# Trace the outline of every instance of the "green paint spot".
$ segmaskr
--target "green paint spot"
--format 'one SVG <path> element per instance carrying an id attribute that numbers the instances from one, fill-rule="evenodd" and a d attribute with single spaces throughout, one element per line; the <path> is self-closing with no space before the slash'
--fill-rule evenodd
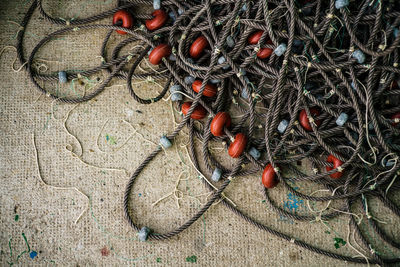
<path id="1" fill-rule="evenodd" d="M 17 221 L 19 220 L 19 216 L 20 215 L 16 214 L 14 220 Z"/>
<path id="2" fill-rule="evenodd" d="M 186 262 L 196 263 L 197 261 L 197 256 L 193 255 L 191 256 L 186 258 Z"/>
<path id="3" fill-rule="evenodd" d="M 156 261 L 156 262 L 160 263 L 161 262 L 161 258 L 157 258 Z"/>
<path id="4" fill-rule="evenodd" d="M 262 200 L 262 203 L 266 203 L 266 200 Z"/>
<path id="5" fill-rule="evenodd" d="M 334 245 L 336 249 L 340 248 L 340 246 L 342 246 L 346 245 L 346 241 L 345 241 L 341 238 L 335 237 L 334 240 Z"/>
<path id="6" fill-rule="evenodd" d="M 326 230 L 325 232 L 326 234 L 330 234 L 330 231 Z"/>
<path id="7" fill-rule="evenodd" d="M 111 136 L 107 134 L 106 137 L 106 141 L 110 143 L 112 145 L 116 145 L 117 143 L 115 137 Z"/>

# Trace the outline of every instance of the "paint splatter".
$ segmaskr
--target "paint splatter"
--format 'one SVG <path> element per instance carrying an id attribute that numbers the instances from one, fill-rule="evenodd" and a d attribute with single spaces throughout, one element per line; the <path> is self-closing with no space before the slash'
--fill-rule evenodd
<path id="1" fill-rule="evenodd" d="M 110 143 L 112 145 L 116 145 L 117 143 L 115 137 L 111 136 L 108 134 L 106 136 L 106 141 Z"/>
<path id="2" fill-rule="evenodd" d="M 102 257 L 103 256 L 109 256 L 110 252 L 107 247 L 103 247 L 101 250 Z"/>
<path id="3" fill-rule="evenodd" d="M 33 259 L 39 254 L 35 251 L 31 251 L 29 255 L 31 259 Z"/>
<path id="4" fill-rule="evenodd" d="M 340 248 L 340 246 L 345 246 L 346 244 L 346 240 L 345 242 L 342 238 L 336 237 L 334 239 L 334 245 L 336 249 Z"/>
<path id="5" fill-rule="evenodd" d="M 18 221 L 19 219 L 19 215 L 17 213 L 14 218 L 15 221 Z"/>
<path id="6" fill-rule="evenodd" d="M 161 258 L 158 257 L 156 260 L 156 262 L 161 263 Z"/>
<path id="7" fill-rule="evenodd" d="M 197 256 L 193 255 L 191 256 L 186 258 L 186 262 L 196 263 L 197 261 Z"/>

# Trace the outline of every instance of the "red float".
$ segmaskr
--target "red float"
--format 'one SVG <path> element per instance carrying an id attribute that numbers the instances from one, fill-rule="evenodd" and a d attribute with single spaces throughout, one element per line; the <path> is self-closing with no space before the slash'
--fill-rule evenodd
<path id="1" fill-rule="evenodd" d="M 168 57 L 171 53 L 171 48 L 169 45 L 165 44 L 160 44 L 152 50 L 149 56 L 149 60 L 151 64 L 156 65 L 160 64 L 161 62 L 163 57 Z"/>
<path id="2" fill-rule="evenodd" d="M 258 31 L 252 34 L 248 37 L 248 43 L 252 45 L 254 45 L 258 43 L 263 33 L 263 31 L 261 30 L 259 31 Z"/>
<path id="3" fill-rule="evenodd" d="M 223 129 L 224 131 L 224 127 L 229 128 L 231 124 L 231 119 L 230 115 L 226 112 L 220 112 L 216 114 L 211 123 L 210 128 L 211 133 L 215 136 L 221 136 L 224 134 Z"/>
<path id="4" fill-rule="evenodd" d="M 251 34 L 248 38 L 248 43 L 254 45 L 258 43 L 263 33 L 263 31 L 261 30 Z M 257 53 L 257 57 L 261 59 L 264 59 L 270 57 L 273 51 L 273 49 L 267 48 L 260 48 L 260 49 Z M 272 42 L 271 40 L 267 40 L 266 44 L 272 44 Z"/>
<path id="5" fill-rule="evenodd" d="M 202 119 L 206 116 L 207 112 L 204 108 L 204 107 L 198 104 L 192 113 L 190 117 L 193 119 L 197 120 L 201 120 Z M 191 102 L 185 102 L 182 106 L 182 108 L 181 109 L 183 114 L 186 115 L 188 112 L 192 104 Z"/>
<path id="6" fill-rule="evenodd" d="M 190 49 L 189 53 L 191 57 L 196 59 L 197 58 L 202 54 L 205 49 L 209 44 L 207 40 L 204 36 L 200 36 L 194 41 L 190 48 Z"/>
<path id="7" fill-rule="evenodd" d="M 329 155 L 326 162 L 333 163 L 333 168 L 329 166 L 326 167 L 326 169 L 328 172 L 339 167 L 344 163 L 333 155 Z M 341 172 L 337 172 L 329 175 L 331 176 L 330 177 L 334 179 L 338 179 L 338 178 L 342 177 L 343 173 Z"/>
<path id="8" fill-rule="evenodd" d="M 231 143 L 228 149 L 228 154 L 233 158 L 238 158 L 243 152 L 246 147 L 247 143 L 247 139 L 246 135 L 242 133 L 238 133 L 235 137 L 234 141 Z"/>
<path id="9" fill-rule="evenodd" d="M 113 17 L 113 25 L 117 24 L 117 22 L 122 21 L 122 27 L 129 29 L 133 26 L 133 19 L 130 13 L 125 10 L 120 10 L 116 12 Z M 127 33 L 124 31 L 120 30 L 116 30 L 116 32 L 122 35 L 124 35 Z"/>
<path id="10" fill-rule="evenodd" d="M 391 116 L 391 118 L 392 120 L 399 119 L 400 121 L 400 112 L 397 113 Z M 393 122 L 392 125 L 395 126 L 399 124 L 399 122 L 395 123 L 397 122 Z"/>
<path id="11" fill-rule="evenodd" d="M 308 131 L 312 131 L 312 127 L 311 126 L 305 109 L 304 109 L 300 112 L 299 117 L 299 119 L 300 123 L 304 129 Z M 317 108 L 310 108 L 309 110 L 312 117 L 318 117 L 321 113 L 319 109 Z M 316 120 L 314 121 L 318 128 L 321 125 L 322 121 L 323 120 Z"/>
<path id="12" fill-rule="evenodd" d="M 146 28 L 151 31 L 157 30 L 158 29 L 162 27 L 166 22 L 168 18 L 168 16 L 166 12 L 160 9 L 153 11 L 152 15 L 153 17 L 152 19 L 146 20 L 145 25 L 146 23 Z"/>
<path id="13" fill-rule="evenodd" d="M 205 89 L 203 91 L 202 95 L 206 96 L 207 97 L 211 97 L 215 96 L 217 92 L 217 88 L 213 85 L 208 83 L 208 84 L 205 85 Z M 199 92 L 202 84 L 202 81 L 200 80 L 195 80 L 192 85 L 192 89 L 197 93 Z"/>
<path id="14" fill-rule="evenodd" d="M 265 168 L 262 175 L 262 183 L 264 186 L 265 187 L 270 189 L 271 188 L 275 187 L 279 182 L 280 181 L 276 178 L 276 174 L 274 169 L 272 165 L 270 164 L 268 164 Z"/>

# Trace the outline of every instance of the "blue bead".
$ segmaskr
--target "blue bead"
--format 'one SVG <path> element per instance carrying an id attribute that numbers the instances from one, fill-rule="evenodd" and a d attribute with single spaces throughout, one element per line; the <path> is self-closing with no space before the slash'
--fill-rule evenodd
<path id="1" fill-rule="evenodd" d="M 364 53 L 360 50 L 355 50 L 352 55 L 353 58 L 357 59 L 357 60 L 359 64 L 363 64 L 365 61 L 366 57 Z"/>
<path id="2" fill-rule="evenodd" d="M 283 43 L 281 43 L 274 51 L 274 53 L 278 56 L 282 56 L 285 52 L 287 48 L 287 45 Z"/>
<path id="3" fill-rule="evenodd" d="M 59 82 L 62 83 L 67 83 L 67 73 L 64 71 L 60 71 L 58 74 Z"/>
<path id="4" fill-rule="evenodd" d="M 397 38 L 399 36 L 400 30 L 399 28 L 395 28 L 393 32 L 395 38 Z"/>
<path id="5" fill-rule="evenodd" d="M 165 136 L 162 136 L 160 139 L 160 143 L 165 149 L 166 147 L 166 149 L 171 147 L 172 145 L 171 141 Z"/>
<path id="6" fill-rule="evenodd" d="M 147 54 L 150 55 L 153 49 L 152 47 L 148 52 Z"/>
<path id="7" fill-rule="evenodd" d="M 249 99 L 249 95 L 245 88 L 242 88 L 241 95 L 241 97 L 245 99 Z M 249 87 L 248 89 L 251 91 Z"/>
<path id="8" fill-rule="evenodd" d="M 354 82 L 351 82 L 351 86 L 353 90 L 356 90 L 356 87 Z"/>
<path id="9" fill-rule="evenodd" d="M 153 0 L 153 7 L 156 11 L 157 10 L 161 8 L 161 0 Z"/>
<path id="10" fill-rule="evenodd" d="M 338 118 L 337 117 L 336 123 L 338 126 L 342 126 L 346 123 L 348 119 L 348 115 L 345 113 L 341 113 Z"/>
<path id="11" fill-rule="evenodd" d="M 217 62 L 219 63 L 217 64 L 222 64 L 226 62 L 226 60 L 224 56 L 220 56 L 222 57 L 219 57 Z"/>
<path id="12" fill-rule="evenodd" d="M 184 10 L 180 9 L 178 9 L 178 14 L 181 15 L 184 13 Z"/>
<path id="13" fill-rule="evenodd" d="M 247 10 L 247 6 L 248 5 L 244 4 L 241 9 L 242 11 L 246 11 Z"/>
<path id="14" fill-rule="evenodd" d="M 349 5 L 349 0 L 336 0 L 335 5 L 336 9 L 340 9 Z"/>
<path id="15" fill-rule="evenodd" d="M 256 148 L 252 147 L 251 147 L 249 151 L 249 153 L 254 159 L 258 160 L 261 156 L 260 150 L 259 152 Z"/>
<path id="16" fill-rule="evenodd" d="M 182 94 L 178 93 L 175 92 L 181 92 L 182 90 L 181 86 L 179 85 L 174 85 L 172 86 L 171 86 L 169 90 L 171 94 L 171 100 L 175 102 L 175 101 L 179 101 L 183 99 Z"/>
<path id="17" fill-rule="evenodd" d="M 142 227 L 138 233 L 138 236 L 139 240 L 143 242 L 146 241 L 151 230 L 148 227 L 144 226 L 146 227 Z"/>
<path id="18" fill-rule="evenodd" d="M 176 19 L 175 15 L 172 11 L 168 13 L 169 17 L 171 18 L 174 23 L 176 20 Z"/>
<path id="19" fill-rule="evenodd" d="M 301 40 L 295 39 L 293 41 L 293 46 L 302 46 L 303 44 L 303 42 Z"/>
<path id="20" fill-rule="evenodd" d="M 222 175 L 222 170 L 218 168 L 215 168 L 212 174 L 211 178 L 214 182 L 218 182 L 220 179 Z"/>
<path id="21" fill-rule="evenodd" d="M 184 82 L 187 84 L 192 84 L 195 80 L 196 79 L 192 76 L 187 76 L 184 78 Z"/>
<path id="22" fill-rule="evenodd" d="M 221 82 L 220 79 L 212 79 L 211 78 L 210 83 L 215 84 L 217 84 Z"/>
<path id="23" fill-rule="evenodd" d="M 228 47 L 232 48 L 233 47 L 235 46 L 235 42 L 232 36 L 228 36 L 226 39 L 226 40 Z"/>
<path id="24" fill-rule="evenodd" d="M 174 54 L 170 54 L 169 59 L 169 60 L 174 61 L 176 61 L 176 56 Z"/>
<path id="25" fill-rule="evenodd" d="M 277 128 L 279 132 L 283 134 L 287 128 L 289 123 L 288 121 L 284 119 L 285 120 L 283 120 L 279 123 L 278 128 Z"/>

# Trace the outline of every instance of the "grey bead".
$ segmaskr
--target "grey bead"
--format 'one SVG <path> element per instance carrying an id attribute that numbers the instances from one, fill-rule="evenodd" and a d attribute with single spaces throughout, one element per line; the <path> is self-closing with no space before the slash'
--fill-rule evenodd
<path id="1" fill-rule="evenodd" d="M 153 0 L 153 8 L 156 10 L 161 8 L 161 0 Z"/>
<path id="2" fill-rule="evenodd" d="M 277 130 L 278 128 L 278 131 L 282 134 L 284 133 L 288 126 L 289 122 L 287 120 L 283 119 L 279 124 Z"/>
<path id="3" fill-rule="evenodd" d="M 59 82 L 62 83 L 67 83 L 67 73 L 64 71 L 60 71 L 58 74 Z"/>
<path id="4" fill-rule="evenodd" d="M 162 136 L 160 139 L 160 143 L 163 147 L 167 149 L 171 147 L 172 145 L 171 141 L 165 136 Z"/>
<path id="5" fill-rule="evenodd" d="M 393 32 L 395 38 L 397 38 L 399 36 L 400 30 L 399 28 L 395 28 Z"/>
<path id="6" fill-rule="evenodd" d="M 228 36 L 226 39 L 226 40 L 228 47 L 232 48 L 233 47 L 235 46 L 235 42 L 232 36 Z"/>
<path id="7" fill-rule="evenodd" d="M 241 9 L 242 11 L 246 11 L 247 10 L 247 6 L 248 5 L 244 4 Z"/>
<path id="8" fill-rule="evenodd" d="M 348 119 L 348 115 L 345 113 L 341 113 L 338 118 L 337 117 L 336 123 L 338 126 L 342 126 L 346 123 Z"/>
<path id="9" fill-rule="evenodd" d="M 181 15 L 184 13 L 184 10 L 180 9 L 178 9 L 178 14 Z"/>
<path id="10" fill-rule="evenodd" d="M 253 147 L 252 146 L 248 152 L 254 159 L 258 160 L 261 156 L 261 155 L 260 151 Z"/>
<path id="11" fill-rule="evenodd" d="M 339 9 L 345 7 L 349 5 L 349 0 L 336 0 L 335 5 L 336 9 Z"/>
<path id="12" fill-rule="evenodd" d="M 184 78 L 184 82 L 187 84 L 192 84 L 195 80 L 196 79 L 192 76 L 187 76 Z"/>
<path id="13" fill-rule="evenodd" d="M 221 82 L 220 79 L 212 79 L 211 78 L 210 83 L 215 84 L 217 84 Z"/>
<path id="14" fill-rule="evenodd" d="M 360 50 L 355 50 L 352 55 L 353 58 L 357 59 L 357 60 L 359 64 L 363 64 L 365 61 L 366 57 L 364 53 Z"/>
<path id="15" fill-rule="evenodd" d="M 172 11 L 168 13 L 169 17 L 171 18 L 174 23 L 176 20 L 176 19 L 175 15 Z"/>
<path id="16" fill-rule="evenodd" d="M 274 53 L 278 56 L 282 56 L 285 52 L 287 48 L 287 45 L 285 43 L 281 43 L 274 51 Z"/>
<path id="17" fill-rule="evenodd" d="M 147 54 L 150 55 L 153 49 L 152 47 L 148 52 Z"/>
<path id="18" fill-rule="evenodd" d="M 172 93 L 170 100 L 171 98 L 171 101 L 175 102 L 180 101 L 184 98 L 183 97 L 182 95 L 178 93 L 174 93 L 173 95 Z"/>
<path id="19" fill-rule="evenodd" d="M 212 174 L 211 178 L 214 182 L 218 182 L 220 179 L 222 175 L 222 170 L 218 168 L 215 168 Z"/>
<path id="20" fill-rule="evenodd" d="M 175 102 L 178 101 L 182 100 L 183 99 L 182 94 L 178 93 L 175 92 L 181 92 L 182 90 L 181 86 L 179 85 L 174 85 L 172 86 L 171 86 L 169 90 L 171 94 L 171 100 Z"/>
<path id="21" fill-rule="evenodd" d="M 174 61 L 176 61 L 176 56 L 174 54 L 170 54 L 169 59 L 169 60 Z"/>
<path id="22" fill-rule="evenodd" d="M 146 241 L 151 230 L 148 227 L 144 226 L 146 227 L 142 227 L 138 233 L 138 236 L 139 240 L 143 242 Z"/>
<path id="23" fill-rule="evenodd" d="M 173 93 L 177 91 L 181 91 L 182 89 L 181 85 L 177 84 L 173 85 L 172 85 L 169 90 L 171 94 L 172 93 Z"/>
<path id="24" fill-rule="evenodd" d="M 220 56 L 222 57 L 219 57 L 217 62 L 219 63 L 217 64 L 222 64 L 226 62 L 226 60 L 224 56 Z"/>

